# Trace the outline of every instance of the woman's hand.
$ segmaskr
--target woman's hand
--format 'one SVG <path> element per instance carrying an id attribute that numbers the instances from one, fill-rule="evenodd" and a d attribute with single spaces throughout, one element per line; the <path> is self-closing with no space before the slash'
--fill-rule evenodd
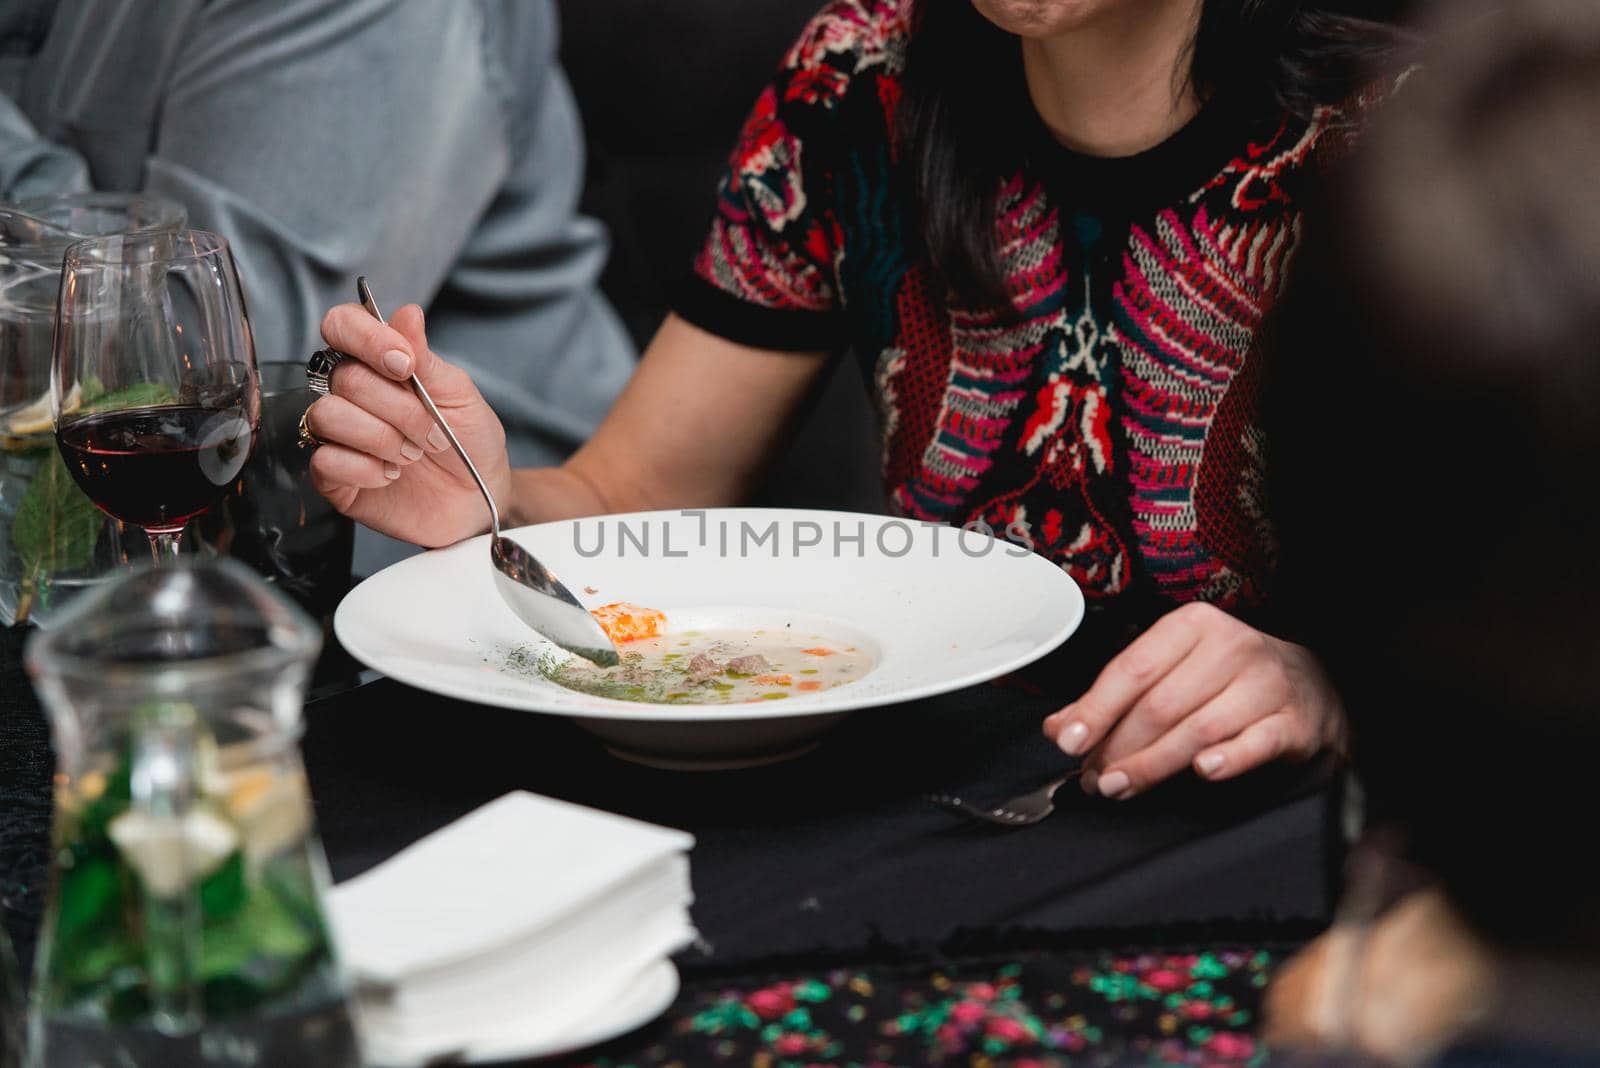
<path id="1" fill-rule="evenodd" d="M 373 318 L 360 305 L 346 304 L 330 309 L 322 324 L 322 335 L 331 347 L 354 358 L 341 361 L 331 375 L 331 395 L 318 399 L 307 412 L 306 427 L 323 443 L 315 450 L 310 467 L 313 484 L 340 512 L 376 530 L 427 547 L 443 546 L 488 529 L 487 511 L 472 478 L 407 382 L 413 368 L 485 479 L 503 510 L 511 506 L 511 483 L 504 428 L 467 374 L 429 351 L 421 308 L 411 304 L 397 311 L 387 326 Z"/>
<path id="2" fill-rule="evenodd" d="M 1225 780 L 1277 758 L 1306 759 L 1342 739 L 1345 721 L 1341 701 L 1310 651 L 1258 631 L 1213 606 L 1196 602 L 1168 613 L 1111 661 L 1083 697 L 1046 719 L 1044 732 L 1071 756 L 1085 755 L 1084 788 L 1119 801 L 1136 795 L 1191 765 L 1205 779 Z"/>

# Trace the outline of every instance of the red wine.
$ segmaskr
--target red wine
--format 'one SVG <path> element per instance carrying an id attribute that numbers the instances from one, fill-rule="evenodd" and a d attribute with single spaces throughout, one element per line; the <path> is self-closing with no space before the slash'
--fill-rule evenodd
<path id="1" fill-rule="evenodd" d="M 248 459 L 257 431 L 238 408 L 215 409 L 191 405 L 171 405 L 120 410 L 86 417 L 64 425 L 57 430 L 57 443 L 75 480 L 91 500 L 110 516 L 150 531 L 174 531 L 221 499 Z"/>

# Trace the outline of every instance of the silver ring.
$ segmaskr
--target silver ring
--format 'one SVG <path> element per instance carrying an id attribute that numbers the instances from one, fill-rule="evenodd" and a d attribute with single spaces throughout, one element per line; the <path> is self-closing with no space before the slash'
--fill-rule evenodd
<path id="1" fill-rule="evenodd" d="M 325 443 L 309 429 L 307 420 L 309 415 L 310 407 L 308 406 L 299 419 L 297 430 L 297 445 L 301 448 L 313 449 Z"/>
<path id="2" fill-rule="evenodd" d="M 347 358 L 345 354 L 329 347 L 315 351 L 307 362 L 306 377 L 309 388 L 320 395 L 328 395 L 331 389 L 331 375 L 340 361 Z"/>

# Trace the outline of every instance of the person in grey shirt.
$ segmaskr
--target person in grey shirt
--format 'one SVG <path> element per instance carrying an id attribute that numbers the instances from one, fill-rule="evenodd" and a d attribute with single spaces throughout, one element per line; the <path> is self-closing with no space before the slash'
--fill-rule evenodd
<path id="1" fill-rule="evenodd" d="M 141 191 L 170 197 L 187 207 L 191 224 L 229 237 L 246 289 L 260 360 L 303 360 L 318 346 L 322 310 L 352 297 L 355 276 L 366 273 L 385 304 L 422 303 L 435 346 L 465 366 L 507 426 L 514 462 L 529 466 L 557 461 L 591 433 L 634 368 L 633 343 L 595 285 L 608 251 L 603 228 L 577 212 L 584 146 L 576 108 L 556 56 L 557 14 L 550 0 L 6 0 L 0 7 L 0 200 L 92 190 Z M 412 549 L 361 529 L 355 570 L 367 573 Z"/>

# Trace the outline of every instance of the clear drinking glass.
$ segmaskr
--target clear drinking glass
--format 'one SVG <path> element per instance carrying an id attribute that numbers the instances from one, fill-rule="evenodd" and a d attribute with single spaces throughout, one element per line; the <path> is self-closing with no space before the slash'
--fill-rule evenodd
<path id="1" fill-rule="evenodd" d="M 76 243 L 65 252 L 58 298 L 50 395 L 57 445 L 75 482 L 102 511 L 149 533 L 156 562 L 176 561 L 187 521 L 220 502 L 250 457 L 259 425 L 260 393 L 252 336 L 235 265 L 226 240 L 212 232 L 187 230 L 119 235 Z"/>
<path id="2" fill-rule="evenodd" d="M 117 568 L 129 552 L 144 552 L 138 538 L 123 539 L 122 524 L 98 511 L 74 484 L 55 446 L 48 396 L 56 305 L 63 259 L 69 245 L 85 237 L 148 230 L 179 230 L 186 224 L 184 208 L 172 201 L 142 194 L 96 193 L 38 198 L 14 206 L 65 231 L 39 227 L 16 215 L 0 217 L 0 625 L 48 624 L 51 616 L 73 593 Z"/>
<path id="3" fill-rule="evenodd" d="M 27 651 L 27 666 L 50 716 L 58 763 L 50 893 L 41 929 L 29 1023 L 29 1068 L 143 1065 L 302 1065 L 311 1068 L 359 1065 L 359 1051 L 345 986 L 334 957 L 323 900 L 328 881 L 297 743 L 305 685 L 321 636 L 306 616 L 236 561 L 220 560 L 135 570 L 74 601 L 56 627 L 35 636 Z"/>

